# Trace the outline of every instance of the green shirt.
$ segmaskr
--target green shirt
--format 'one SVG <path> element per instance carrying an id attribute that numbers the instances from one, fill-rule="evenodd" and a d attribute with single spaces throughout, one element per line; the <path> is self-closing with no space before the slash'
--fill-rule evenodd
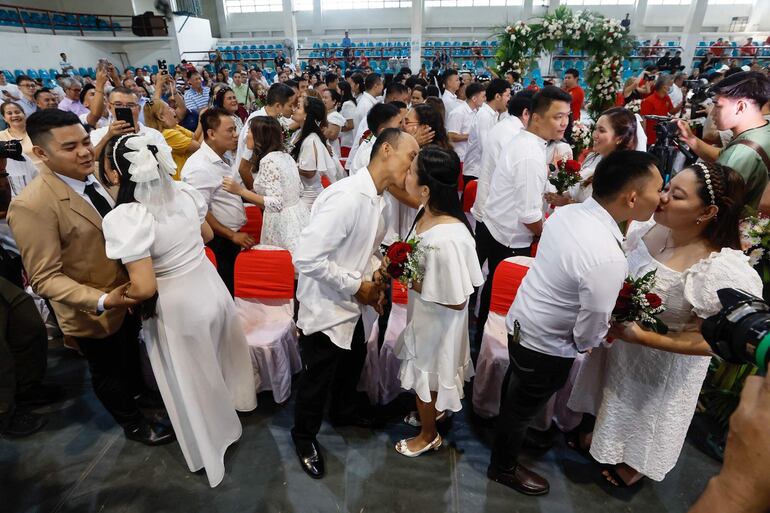
<path id="1" fill-rule="evenodd" d="M 254 94 L 249 90 L 248 86 L 244 82 L 239 86 L 234 85 L 230 87 L 234 92 L 238 103 L 249 107 L 251 103 L 254 99 Z"/>
<path id="2" fill-rule="evenodd" d="M 746 185 L 745 200 L 746 207 L 752 209 L 755 213 L 768 181 L 768 170 L 759 154 L 751 148 L 742 144 L 733 144 L 721 152 L 717 160 L 718 163 L 732 168 L 742 176 Z M 761 146 L 768 155 L 770 155 L 770 122 L 762 126 L 744 131 L 733 139 L 733 141 L 747 139 L 755 142 Z"/>

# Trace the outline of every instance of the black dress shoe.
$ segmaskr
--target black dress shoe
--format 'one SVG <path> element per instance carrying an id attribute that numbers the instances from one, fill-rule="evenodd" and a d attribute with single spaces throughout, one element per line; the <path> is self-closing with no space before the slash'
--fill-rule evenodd
<path id="1" fill-rule="evenodd" d="M 23 392 L 15 395 L 15 399 L 16 405 L 20 407 L 30 407 L 30 408 L 43 406 L 61 401 L 64 397 L 63 391 L 60 387 L 52 385 L 46 385 L 38 384 Z"/>
<path id="2" fill-rule="evenodd" d="M 40 430 L 47 422 L 43 416 L 30 412 L 25 412 L 17 410 L 8 418 L 0 424 L 0 436 L 10 438 L 20 438 L 28 436 Z"/>
<path id="3" fill-rule="evenodd" d="M 501 470 L 494 465 L 490 464 L 487 471 L 487 477 L 494 481 L 509 487 L 523 494 L 535 496 L 548 494 L 550 487 L 548 481 L 543 477 L 521 465 L 517 464 L 510 470 Z"/>
<path id="4" fill-rule="evenodd" d="M 332 426 L 337 427 L 353 426 L 368 429 L 372 429 L 378 427 L 379 425 L 378 421 L 372 416 L 357 414 L 336 418 L 332 418 L 331 421 Z"/>
<path id="5" fill-rule="evenodd" d="M 325 473 L 325 469 L 323 457 L 321 453 L 320 446 L 317 440 L 300 440 L 292 436 L 298 458 L 302 468 L 312 479 L 319 479 L 323 477 Z"/>
<path id="6" fill-rule="evenodd" d="M 174 441 L 175 437 L 172 429 L 161 424 L 157 423 L 153 423 L 143 418 L 142 420 L 124 427 L 124 431 L 127 439 L 139 442 L 149 446 L 156 446 L 170 443 Z"/>

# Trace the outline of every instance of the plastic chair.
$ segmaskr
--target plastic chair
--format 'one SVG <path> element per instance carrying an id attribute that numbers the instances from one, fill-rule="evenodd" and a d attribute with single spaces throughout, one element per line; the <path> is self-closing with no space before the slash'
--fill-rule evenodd
<path id="1" fill-rule="evenodd" d="M 239 231 L 250 234 L 255 240 L 258 245 L 260 241 L 263 218 L 261 207 L 253 206 L 246 206 L 245 211 L 247 220 L 245 225 Z"/>
<path id="2" fill-rule="evenodd" d="M 533 260 L 528 257 L 510 257 L 499 264 L 492 278 L 492 295 L 489 316 L 486 323 L 477 362 L 473 388 L 472 404 L 475 412 L 483 418 L 490 418 L 499 415 L 502 382 L 509 365 L 508 334 L 505 324 L 505 317 Z"/>
<path id="3" fill-rule="evenodd" d="M 301 370 L 301 361 L 298 348 L 297 331 L 293 318 L 294 270 L 290 254 L 287 250 L 270 246 L 258 246 L 249 250 L 241 252 L 236 259 L 234 273 L 236 307 L 249 347 L 257 385 L 257 393 L 271 389 L 276 403 L 283 403 L 290 398 L 292 375 Z"/>
<path id="4" fill-rule="evenodd" d="M 206 257 L 209 259 L 216 269 L 217 266 L 217 262 L 216 257 L 212 249 L 207 246 L 205 246 L 205 251 Z"/>

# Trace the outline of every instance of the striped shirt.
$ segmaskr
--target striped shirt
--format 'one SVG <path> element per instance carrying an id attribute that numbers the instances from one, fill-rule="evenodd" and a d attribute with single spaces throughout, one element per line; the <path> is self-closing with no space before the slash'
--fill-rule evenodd
<path id="1" fill-rule="evenodd" d="M 210 89 L 207 87 L 202 87 L 202 91 L 198 93 L 192 89 L 188 89 L 184 94 L 184 98 L 185 104 L 188 109 L 200 111 L 202 109 L 208 106 L 210 94 Z"/>

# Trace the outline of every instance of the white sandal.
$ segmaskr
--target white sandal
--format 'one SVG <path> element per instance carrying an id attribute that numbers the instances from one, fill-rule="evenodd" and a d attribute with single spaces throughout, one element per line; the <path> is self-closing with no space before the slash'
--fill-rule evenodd
<path id="1" fill-rule="evenodd" d="M 418 456 L 426 452 L 433 450 L 438 450 L 442 444 L 443 440 L 439 434 L 437 434 L 436 438 L 430 443 L 421 449 L 415 452 L 408 450 L 407 439 L 403 439 L 398 442 L 395 446 L 396 451 L 405 456 L 413 458 Z"/>
<path id="2" fill-rule="evenodd" d="M 421 427 L 421 423 L 419 419 L 418 411 L 412 411 L 404 417 L 403 421 L 408 425 L 415 427 Z M 436 423 L 443 421 L 447 415 L 447 411 L 446 410 L 438 414 L 436 418 Z"/>

